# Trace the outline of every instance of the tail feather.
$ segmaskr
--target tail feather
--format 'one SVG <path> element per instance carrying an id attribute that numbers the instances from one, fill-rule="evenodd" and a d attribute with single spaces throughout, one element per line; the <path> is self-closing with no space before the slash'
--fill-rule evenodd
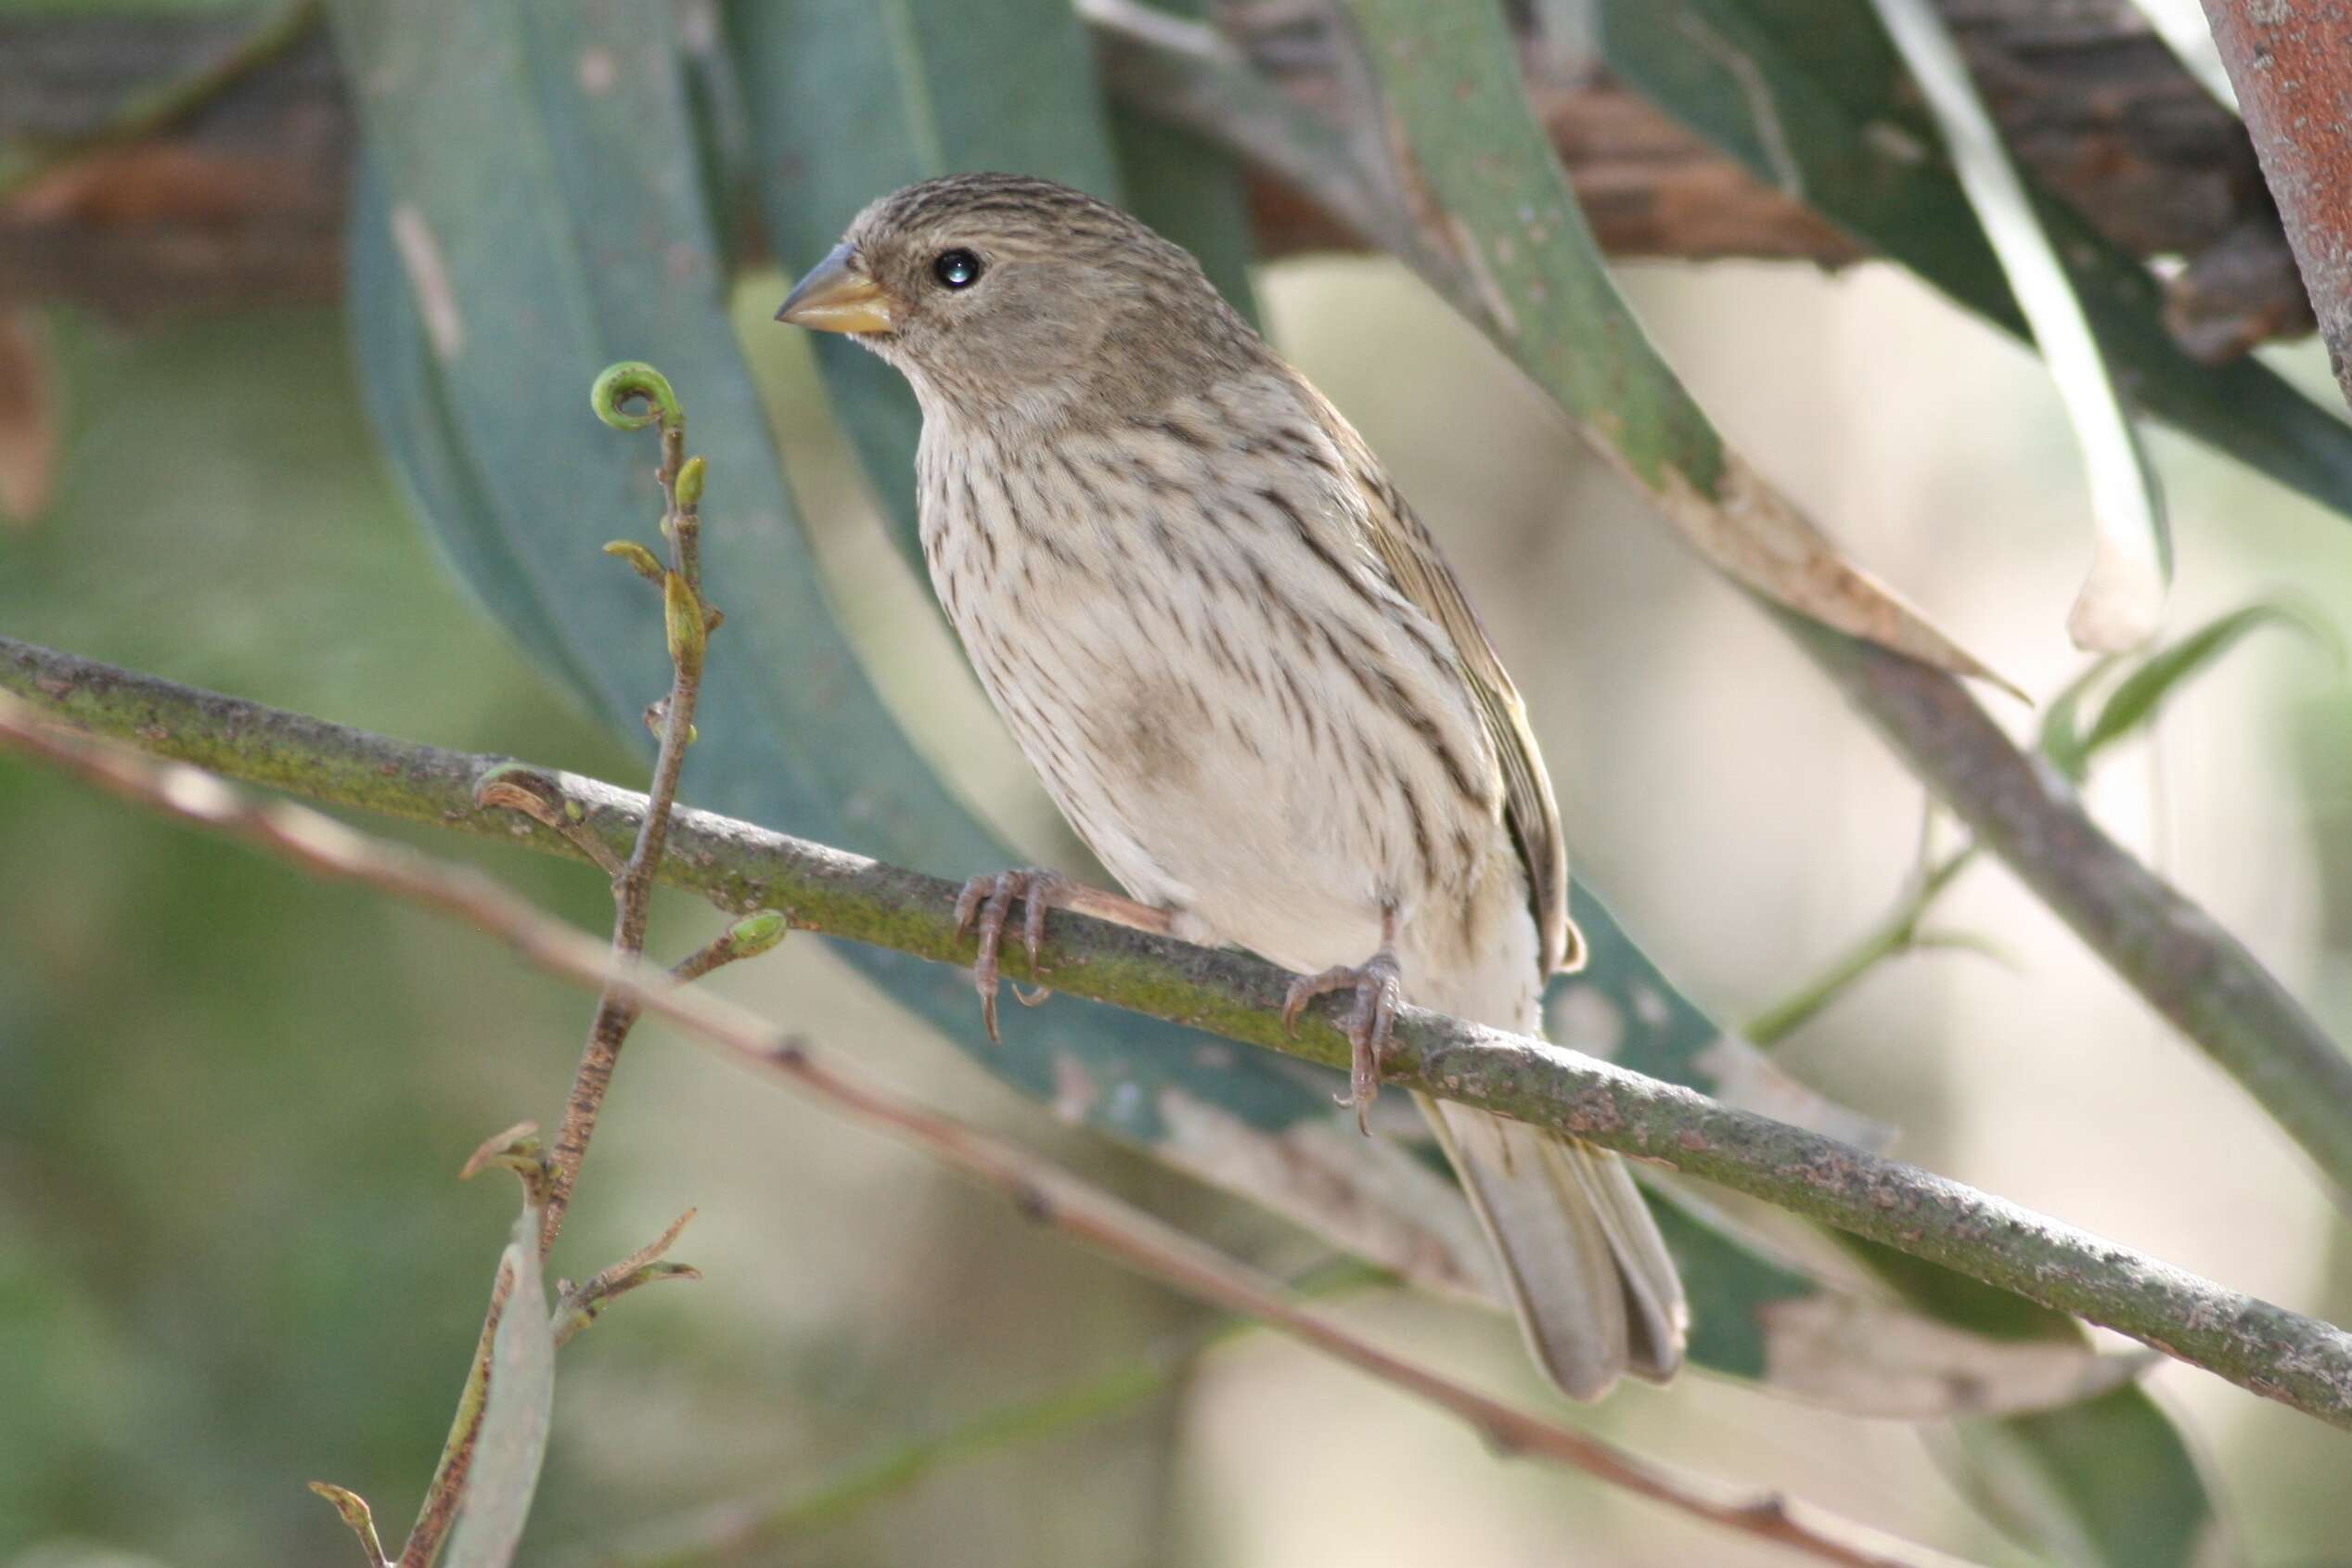
<path id="1" fill-rule="evenodd" d="M 1630 1173 L 1616 1156 L 1565 1137 L 1461 1105 L 1420 1099 L 1493 1242 L 1531 1350 L 1555 1383 L 1573 1399 L 1597 1400 L 1626 1372 L 1660 1383 L 1671 1379 L 1682 1364 L 1687 1310 L 1677 1273 Z"/>

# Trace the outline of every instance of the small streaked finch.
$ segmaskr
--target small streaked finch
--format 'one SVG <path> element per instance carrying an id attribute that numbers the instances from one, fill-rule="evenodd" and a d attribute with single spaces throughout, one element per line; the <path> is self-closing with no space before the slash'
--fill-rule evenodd
<path id="1" fill-rule="evenodd" d="M 960 175 L 918 184 L 875 201 L 784 302 L 779 320 L 851 335 L 906 376 L 924 414 L 918 465 L 921 540 L 935 589 L 988 693 L 1070 823 L 1127 892 L 1125 900 L 1038 871 L 974 879 L 963 903 L 983 943 L 975 974 L 994 1033 L 997 942 L 1016 900 L 1034 945 L 1048 905 L 1083 909 L 1202 943 L 1240 945 L 1297 972 L 1290 1015 L 1323 992 L 1352 993 L 1353 1100 L 1361 1115 L 1400 999 L 1519 1033 L 1538 1034 L 1546 977 L 1582 961 L 1556 804 L 1521 701 L 1446 560 L 1355 430 L 1225 302 L 1189 253 L 1120 211 L 1058 184 L 1005 175 Z M 1628 1172 L 1613 1153 L 1446 1101 L 1421 1102 L 1491 1236 L 1536 1357 L 1567 1394 L 1597 1398 L 1624 1372 L 1664 1382 L 1682 1362 L 1687 1309 L 1677 1272 Z"/>

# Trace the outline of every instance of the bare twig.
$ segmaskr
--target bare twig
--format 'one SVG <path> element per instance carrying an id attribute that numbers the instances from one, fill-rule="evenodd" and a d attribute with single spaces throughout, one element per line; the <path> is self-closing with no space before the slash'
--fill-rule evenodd
<path id="1" fill-rule="evenodd" d="M 1381 1345 L 1298 1302 L 1279 1280 L 1226 1255 L 1042 1159 L 905 1098 L 737 1006 L 688 987 L 546 916 L 485 876 L 347 828 L 301 805 L 250 802 L 220 779 L 186 765 L 157 765 L 126 749 L 42 729 L 18 702 L 0 697 L 0 744 L 43 759 L 122 796 L 255 845 L 325 877 L 357 882 L 456 917 L 507 942 L 537 966 L 667 1019 L 752 1069 L 796 1086 L 837 1112 L 927 1152 L 1011 1200 L 1022 1216 L 1061 1231 L 1142 1273 L 1222 1309 L 1253 1317 L 1457 1416 L 1499 1452 L 1542 1459 L 1740 1533 L 1805 1551 L 1824 1562 L 1884 1568 L 1950 1562 L 1772 1491 L 1742 1490 L 1677 1473 L 1586 1433 L 1527 1413 Z M 1424 1053 L 1406 1049 L 1397 1079 L 1407 1084 L 1432 1083 Z M 1591 1070 L 1636 1084 L 1636 1076 L 1593 1063 Z M 1764 1119 L 1718 1111 L 1715 1114 L 1771 1127 Z M 1407 1021 L 1418 1034 L 1429 1015 Z"/>
<path id="2" fill-rule="evenodd" d="M 615 1300 L 637 1289 L 666 1279 L 700 1279 L 700 1271 L 689 1266 L 667 1261 L 665 1255 L 697 1213 L 690 1207 L 655 1240 L 577 1286 L 560 1279 L 558 1283 L 559 1299 L 552 1317 L 552 1330 L 559 1348 L 592 1324 Z"/>
<path id="3" fill-rule="evenodd" d="M 2352 1333 L 2245 1295 L 1934 1174 L 1550 1045 L 1407 1007 L 1400 1010 L 1387 1073 L 1391 1082 L 1563 1131 L 1653 1163 L 1684 1171 L 2116 1330 L 2262 1395 L 2352 1431 Z M 646 968 L 616 970 L 609 954 L 547 920 L 486 877 L 444 869 L 289 804 L 247 805 L 212 777 L 183 768 L 159 774 L 139 757 L 48 731 L 20 705 L 0 701 L 0 743 L 47 758 L 114 790 L 268 847 L 327 875 L 361 880 L 503 936 L 543 968 L 603 983 L 689 1029 L 772 1044 L 741 1012 Z M 668 878 L 741 905 L 774 904 L 795 924 L 945 962 L 970 964 L 973 942 L 955 928 L 956 885 L 695 810 L 680 810 Z M 1022 945 L 1002 956 L 1006 973 L 1334 1067 L 1350 1060 L 1343 1021 L 1328 1003 L 1310 1007 L 1293 1035 L 1280 1018 L 1289 973 L 1236 951 L 1208 949 L 1057 911 L 1034 971 Z M 473 777 L 496 763 L 346 732 L 356 751 L 319 770 L 388 788 L 335 796 L 482 832 L 488 829 L 469 808 Z M 299 777 L 285 745 L 332 746 L 330 727 L 284 715 L 254 756 L 215 736 L 171 735 L 148 742 L 210 748 L 281 778 Z M 600 831 L 631 833 L 643 802 L 614 789 L 562 776 Z M 68 687 L 59 703 L 84 711 L 117 710 L 87 687 Z M 135 691 L 148 713 L 172 689 L 142 677 Z M 0 677 L 14 675 L 24 646 L 0 643 Z M 526 829 L 539 847 L 577 854 L 561 837 Z"/>

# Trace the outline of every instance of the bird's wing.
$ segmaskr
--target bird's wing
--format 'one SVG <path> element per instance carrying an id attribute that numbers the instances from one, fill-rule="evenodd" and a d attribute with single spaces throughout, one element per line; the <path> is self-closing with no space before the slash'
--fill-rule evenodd
<path id="1" fill-rule="evenodd" d="M 1366 542 L 1385 568 L 1399 593 L 1439 623 L 1454 645 L 1503 776 L 1505 816 L 1525 867 L 1547 971 L 1576 969 L 1585 961 L 1585 944 L 1568 913 L 1569 881 L 1565 843 L 1550 783 L 1522 700 L 1448 564 L 1426 529 L 1404 500 L 1361 438 L 1328 403 L 1310 392 L 1322 425 L 1334 441 L 1369 513 Z"/>

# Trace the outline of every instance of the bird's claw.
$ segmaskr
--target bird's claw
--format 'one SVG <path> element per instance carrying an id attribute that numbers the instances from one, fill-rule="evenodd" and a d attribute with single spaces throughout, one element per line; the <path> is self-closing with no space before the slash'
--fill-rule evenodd
<path id="1" fill-rule="evenodd" d="M 1353 991 L 1356 1002 L 1343 1025 L 1351 1044 L 1350 1093 L 1333 1098 L 1338 1104 L 1355 1110 L 1360 1131 L 1369 1134 L 1369 1113 L 1381 1087 L 1382 1063 L 1393 1035 L 1395 1012 L 1402 1001 L 1401 972 L 1394 956 L 1384 951 L 1359 967 L 1339 966 L 1292 981 L 1286 996 L 1282 1015 L 1285 1027 L 1294 1031 L 1299 1015 L 1315 997 L 1338 991 Z"/>
<path id="2" fill-rule="evenodd" d="M 1000 1043 L 996 1000 L 1000 986 L 998 959 L 1003 933 L 1015 900 L 1024 905 L 1022 938 L 1034 972 L 1039 964 L 1047 911 L 1067 882 L 1058 872 L 1031 868 L 975 876 L 967 881 L 957 899 L 956 919 L 958 935 L 977 932 L 979 948 L 972 969 L 974 985 L 981 998 L 983 1022 L 992 1043 Z M 1050 996 L 1050 988 L 1042 985 L 1026 992 L 1016 983 L 1013 995 L 1023 1006 L 1035 1007 Z"/>

